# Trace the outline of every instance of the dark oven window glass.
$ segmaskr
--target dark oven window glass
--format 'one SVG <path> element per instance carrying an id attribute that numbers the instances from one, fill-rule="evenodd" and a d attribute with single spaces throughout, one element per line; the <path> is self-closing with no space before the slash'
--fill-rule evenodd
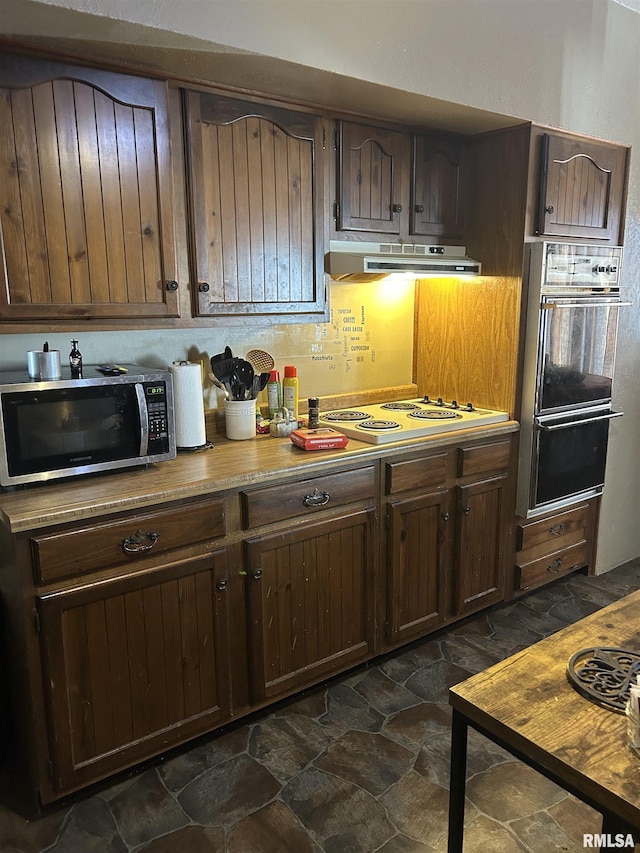
<path id="1" fill-rule="evenodd" d="M 139 454 L 140 424 L 134 386 L 130 384 L 113 385 L 86 388 L 9 393 L 2 395 L 9 474 L 13 476 L 82 466 L 122 459 L 134 458 Z"/>
<path id="2" fill-rule="evenodd" d="M 605 418 L 589 423 L 580 423 L 574 415 L 566 420 L 572 424 L 579 422 L 574 426 L 567 426 L 551 431 L 545 431 L 536 424 L 536 438 L 538 445 L 537 468 L 536 506 L 603 486 L 604 480 L 609 427 L 610 421 Z"/>
<path id="3" fill-rule="evenodd" d="M 543 370 L 539 411 L 560 409 L 586 403 L 605 402 L 610 400 L 615 357 L 617 324 L 619 307 L 615 305 L 574 305 L 563 307 L 560 300 L 551 299 L 544 311 L 542 364 Z"/>

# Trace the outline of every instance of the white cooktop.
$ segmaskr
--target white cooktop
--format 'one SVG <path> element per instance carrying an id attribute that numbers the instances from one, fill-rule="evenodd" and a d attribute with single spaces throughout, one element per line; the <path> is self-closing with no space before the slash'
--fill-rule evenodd
<path id="1" fill-rule="evenodd" d="M 447 431 L 492 424 L 509 420 L 509 413 L 478 408 L 472 405 L 445 401 L 438 397 L 435 401 L 426 397 L 415 399 L 322 412 L 320 416 L 320 426 L 328 426 L 353 438 L 375 444 L 433 435 Z"/>

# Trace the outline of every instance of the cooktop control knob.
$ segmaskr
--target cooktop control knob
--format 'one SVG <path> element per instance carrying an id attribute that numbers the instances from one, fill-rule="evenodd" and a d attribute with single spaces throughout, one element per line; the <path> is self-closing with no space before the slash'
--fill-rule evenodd
<path id="1" fill-rule="evenodd" d="M 424 395 L 423 400 L 424 403 L 430 403 L 431 401 L 429 395 Z"/>
<path id="2" fill-rule="evenodd" d="M 453 409 L 458 409 L 459 407 L 458 401 L 455 399 L 454 398 L 451 402 L 450 407 Z"/>
<path id="3" fill-rule="evenodd" d="M 470 402 L 468 402 L 465 407 L 466 410 L 470 412 L 472 412 L 474 409 L 473 404 Z"/>
<path id="4" fill-rule="evenodd" d="M 444 405 L 442 397 L 438 397 L 437 400 L 436 404 L 439 406 L 443 406 Z"/>

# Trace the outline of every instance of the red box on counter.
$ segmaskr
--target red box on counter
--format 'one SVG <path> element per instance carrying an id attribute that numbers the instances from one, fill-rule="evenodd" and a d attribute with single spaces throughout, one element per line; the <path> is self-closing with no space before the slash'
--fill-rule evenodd
<path id="1" fill-rule="evenodd" d="M 348 444 L 348 440 L 347 436 L 331 428 L 320 428 L 304 429 L 293 430 L 290 435 L 291 441 L 297 446 L 305 450 L 324 450 L 342 448 Z"/>

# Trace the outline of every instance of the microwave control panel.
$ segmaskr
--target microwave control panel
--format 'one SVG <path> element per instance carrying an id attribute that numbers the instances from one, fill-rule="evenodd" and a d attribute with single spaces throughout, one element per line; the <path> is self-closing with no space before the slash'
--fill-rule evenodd
<path id="1" fill-rule="evenodd" d="M 166 386 L 166 382 L 147 382 L 143 383 L 148 415 L 147 414 L 148 428 L 148 451 L 149 455 L 166 452 L 169 446 L 169 415 Z"/>

